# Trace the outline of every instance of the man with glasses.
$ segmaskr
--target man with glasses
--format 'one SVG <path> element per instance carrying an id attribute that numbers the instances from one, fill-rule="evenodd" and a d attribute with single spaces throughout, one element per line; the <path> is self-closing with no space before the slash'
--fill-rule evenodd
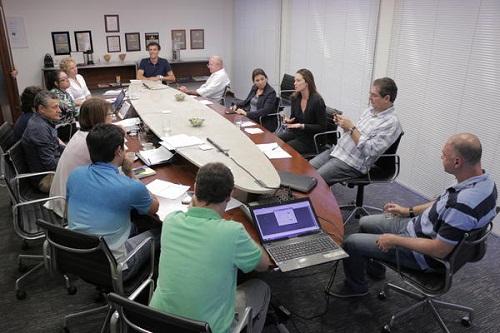
<path id="1" fill-rule="evenodd" d="M 375 80 L 372 85 L 369 98 L 371 106 L 363 113 L 356 124 L 348 118 L 342 115 L 334 114 L 334 121 L 344 132 L 335 147 L 320 154 L 311 160 L 311 164 L 325 180 L 329 185 L 359 177 L 367 173 L 376 160 L 395 142 L 403 131 L 393 105 L 397 95 L 397 86 L 391 78 L 386 77 Z"/>
<path id="2" fill-rule="evenodd" d="M 201 96 L 207 98 L 218 100 L 222 99 L 224 93 L 224 89 L 230 84 L 230 80 L 223 66 L 223 59 L 219 56 L 211 56 L 207 65 L 209 69 L 211 74 L 208 80 L 199 88 L 195 90 L 189 90 L 186 86 L 182 86 L 178 89 L 185 93 L 190 95 Z"/>

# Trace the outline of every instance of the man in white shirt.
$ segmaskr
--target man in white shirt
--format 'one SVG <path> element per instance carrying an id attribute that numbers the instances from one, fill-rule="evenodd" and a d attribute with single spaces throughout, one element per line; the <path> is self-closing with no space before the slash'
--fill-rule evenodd
<path id="1" fill-rule="evenodd" d="M 219 100 L 222 99 L 225 87 L 230 84 L 230 80 L 223 66 L 223 59 L 219 56 L 211 56 L 207 65 L 209 69 L 211 74 L 208 80 L 199 88 L 193 91 L 184 86 L 180 86 L 179 90 L 187 94 L 192 95 Z"/>

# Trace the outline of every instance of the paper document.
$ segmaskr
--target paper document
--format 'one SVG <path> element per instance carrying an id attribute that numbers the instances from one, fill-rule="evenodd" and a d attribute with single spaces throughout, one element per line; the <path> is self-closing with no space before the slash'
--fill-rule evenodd
<path id="1" fill-rule="evenodd" d="M 161 138 L 164 140 L 160 142 L 160 144 L 168 149 L 174 149 L 191 146 L 204 144 L 206 142 L 205 141 L 195 136 L 191 136 L 184 134 L 177 134 L 179 135 L 175 135 Z"/>
<path id="2" fill-rule="evenodd" d="M 188 191 L 189 186 L 178 184 L 176 184 L 158 179 L 157 179 L 147 185 L 146 186 L 150 192 L 158 196 L 169 199 L 177 199 Z"/>
<path id="3" fill-rule="evenodd" d="M 199 100 L 199 103 L 206 105 L 211 105 L 214 103 L 208 100 Z"/>
<path id="4" fill-rule="evenodd" d="M 165 220 L 166 216 L 175 211 L 181 211 L 186 212 L 188 208 L 188 205 L 182 204 L 182 196 L 178 197 L 180 198 L 173 199 L 169 199 L 161 197 L 158 197 L 159 204 L 159 208 L 157 212 L 157 214 L 162 222 Z"/>
<path id="5" fill-rule="evenodd" d="M 114 123 L 116 125 L 124 127 L 131 127 L 140 124 L 141 122 L 140 118 L 136 117 L 132 118 L 130 118 L 119 121 Z"/>
<path id="6" fill-rule="evenodd" d="M 244 131 L 250 134 L 259 134 L 264 132 L 261 129 L 257 128 L 245 128 Z"/>
<path id="7" fill-rule="evenodd" d="M 290 158 L 292 157 L 276 143 L 270 143 L 268 144 L 257 144 L 257 146 L 269 159 Z"/>
<path id="8" fill-rule="evenodd" d="M 239 208 L 242 204 L 240 201 L 232 197 L 231 198 L 227 205 L 225 210 L 226 212 L 235 208 Z"/>
<path id="9" fill-rule="evenodd" d="M 172 158 L 173 154 L 167 149 L 161 146 L 157 149 L 143 150 L 137 153 L 137 155 L 146 165 L 150 166 L 160 164 L 168 161 Z"/>
<path id="10" fill-rule="evenodd" d="M 123 89 L 116 89 L 114 90 L 109 90 L 107 91 L 102 95 L 107 96 L 115 96 L 120 94 L 122 90 Z"/>
<path id="11" fill-rule="evenodd" d="M 116 99 L 117 98 L 106 98 L 105 100 L 110 103 L 114 103 Z"/>
<path id="12" fill-rule="evenodd" d="M 256 123 L 255 123 L 251 121 L 243 121 L 240 126 L 243 127 L 249 127 L 256 126 Z"/>

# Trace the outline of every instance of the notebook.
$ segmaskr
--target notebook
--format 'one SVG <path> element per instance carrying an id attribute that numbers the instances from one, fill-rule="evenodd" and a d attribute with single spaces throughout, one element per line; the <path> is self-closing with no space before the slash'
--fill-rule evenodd
<path id="1" fill-rule="evenodd" d="M 292 189 L 300 192 L 307 193 L 311 191 L 317 184 L 317 179 L 310 176 L 300 175 L 284 171 L 278 171 L 280 178 L 281 182 L 281 186 L 288 187 Z"/>
<path id="2" fill-rule="evenodd" d="M 330 236 L 323 232 L 320 227 L 312 206 L 310 199 L 306 197 L 282 203 L 275 203 L 250 207 L 251 214 L 260 238 L 264 247 L 280 269 L 285 272 L 333 261 L 348 257 L 347 253 L 332 240 Z"/>

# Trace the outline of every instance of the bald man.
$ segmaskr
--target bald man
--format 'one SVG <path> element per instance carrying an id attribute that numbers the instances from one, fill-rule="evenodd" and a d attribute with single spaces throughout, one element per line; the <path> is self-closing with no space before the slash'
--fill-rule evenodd
<path id="1" fill-rule="evenodd" d="M 384 210 L 393 216 L 388 218 L 382 214 L 363 217 L 360 221 L 359 233 L 351 235 L 344 241 L 344 247 L 350 257 L 343 260 L 345 280 L 336 286 L 333 295 L 337 297 L 354 297 L 368 295 L 368 285 L 364 273 L 377 280 L 385 278 L 385 266 L 368 259 L 373 258 L 389 262 L 396 263 L 395 247 L 398 246 L 400 266 L 422 271 L 431 271 L 440 265 L 430 257 L 446 258 L 468 231 L 485 227 L 496 215 L 495 211 L 497 196 L 496 186 L 492 178 L 481 167 L 482 148 L 479 139 L 475 135 L 468 133 L 460 133 L 449 138 L 442 149 L 442 162 L 444 171 L 456 177 L 457 184 L 449 188 L 435 200 L 424 204 L 412 207 L 404 207 L 394 203 L 385 204 Z"/>
<path id="2" fill-rule="evenodd" d="M 190 95 L 201 96 L 207 98 L 218 100 L 222 99 L 225 87 L 229 86 L 230 82 L 229 78 L 224 68 L 222 58 L 218 56 L 211 56 L 207 65 L 211 74 L 208 80 L 198 89 L 193 91 L 184 86 L 180 86 L 179 90 L 185 93 Z"/>

